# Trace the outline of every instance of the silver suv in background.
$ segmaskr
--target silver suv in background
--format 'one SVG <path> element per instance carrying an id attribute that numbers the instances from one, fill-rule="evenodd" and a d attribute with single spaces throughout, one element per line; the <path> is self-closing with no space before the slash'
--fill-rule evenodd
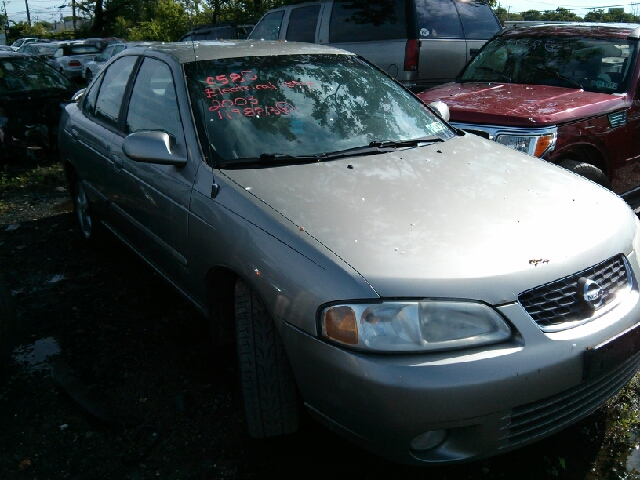
<path id="1" fill-rule="evenodd" d="M 485 42 L 502 29 L 500 23 L 487 3 L 479 0 L 391 0 L 373 3 L 364 0 L 344 1 L 335 0 L 291 5 L 270 10 L 260 20 L 248 38 L 253 39 L 297 41 L 332 45 L 361 55 L 407 86 L 419 90 L 454 80 L 469 59 L 473 57 Z"/>

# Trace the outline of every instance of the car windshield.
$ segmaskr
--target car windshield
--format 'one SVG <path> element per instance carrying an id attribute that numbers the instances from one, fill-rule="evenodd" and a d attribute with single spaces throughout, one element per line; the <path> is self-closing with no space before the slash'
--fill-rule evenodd
<path id="1" fill-rule="evenodd" d="M 548 85 L 580 89 L 592 92 L 613 93 L 624 93 L 628 87 L 637 55 L 636 44 L 620 39 L 587 38 L 576 36 L 555 36 L 509 37 L 505 36 L 490 42 L 468 66 L 459 77 L 460 82 L 500 82 L 541 85 Z"/>
<path id="2" fill-rule="evenodd" d="M 289 157 L 317 155 L 369 146 L 374 143 L 403 141 L 425 138 L 445 140 L 455 135 L 452 130 L 412 95 L 391 79 L 355 56 L 347 55 L 293 55 L 289 56 L 247 57 L 193 62 L 185 65 L 190 95 L 200 127 L 208 141 L 214 156 L 225 165 L 266 156 Z"/>
<path id="3" fill-rule="evenodd" d="M 0 59 L 0 94 L 35 91 L 36 90 L 69 89 L 73 87 L 66 78 L 50 67 L 43 62 L 32 58 L 18 57 L 20 58 L 4 58 Z"/>

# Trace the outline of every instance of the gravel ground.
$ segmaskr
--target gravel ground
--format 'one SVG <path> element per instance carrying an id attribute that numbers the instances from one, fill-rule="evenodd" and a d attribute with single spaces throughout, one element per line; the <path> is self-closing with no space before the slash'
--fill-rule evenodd
<path id="1" fill-rule="evenodd" d="M 455 467 L 437 468 L 411 468 L 390 463 L 364 451 L 337 436 L 305 416 L 298 434 L 275 440 L 259 441 L 250 439 L 245 432 L 233 352 L 214 352 L 209 344 L 207 322 L 153 271 L 113 238 L 99 249 L 88 247 L 80 237 L 59 169 L 43 186 L 0 188 L 0 269 L 18 308 L 15 359 L 0 387 L 0 479 L 247 479 L 251 478 L 448 479 L 573 479 L 638 478 L 625 469 L 626 458 L 636 442 L 637 387 L 635 381 L 612 403 L 584 421 L 540 443 L 503 456 Z"/>

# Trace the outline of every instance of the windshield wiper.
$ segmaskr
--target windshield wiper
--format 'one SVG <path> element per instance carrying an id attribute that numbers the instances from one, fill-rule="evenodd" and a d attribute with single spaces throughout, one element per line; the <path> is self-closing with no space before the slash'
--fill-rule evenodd
<path id="1" fill-rule="evenodd" d="M 348 149 L 322 153 L 311 155 L 292 155 L 276 153 L 262 153 L 259 157 L 224 160 L 218 162 L 218 168 L 236 169 L 249 168 L 261 168 L 279 165 L 305 164 L 332 160 L 348 157 L 386 153 L 398 148 L 411 148 L 419 145 L 445 141 L 437 136 L 430 136 L 410 140 L 390 141 L 372 141 L 366 146 L 353 147 Z"/>
<path id="2" fill-rule="evenodd" d="M 539 66 L 533 66 L 534 69 L 550 75 L 556 78 L 563 81 L 576 88 L 584 90 L 583 84 L 582 85 L 571 78 L 566 76 L 562 74 L 556 70 L 550 68 Z"/>
<path id="3" fill-rule="evenodd" d="M 445 141 L 441 137 L 435 136 L 429 136 L 414 139 L 406 140 L 395 140 L 377 141 L 373 141 L 369 143 L 369 147 L 382 148 L 406 148 L 415 147 L 421 144 L 441 142 Z"/>

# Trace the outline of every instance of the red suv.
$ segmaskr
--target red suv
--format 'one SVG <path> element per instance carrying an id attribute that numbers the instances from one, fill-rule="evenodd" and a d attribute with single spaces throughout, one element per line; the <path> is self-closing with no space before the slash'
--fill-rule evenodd
<path id="1" fill-rule="evenodd" d="M 515 149 L 556 163 L 613 190 L 635 205 L 635 197 L 640 197 L 640 103 L 638 48 L 640 36 L 640 25 L 589 24 L 583 23 L 530 26 L 508 30 L 493 38 L 464 69 L 454 82 L 421 93 L 420 98 L 429 103 L 440 99 L 449 106 L 451 123 L 456 127 L 485 137 Z"/>

